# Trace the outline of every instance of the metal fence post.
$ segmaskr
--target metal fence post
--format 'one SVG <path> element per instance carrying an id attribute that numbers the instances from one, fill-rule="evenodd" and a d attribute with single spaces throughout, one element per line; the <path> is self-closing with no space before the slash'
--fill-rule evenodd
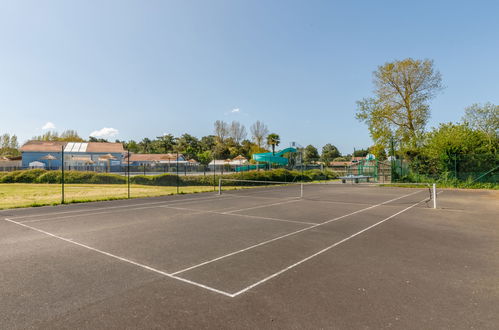
<path id="1" fill-rule="evenodd" d="M 64 164 L 64 145 L 62 145 L 61 148 L 61 204 L 64 204 L 65 202 L 65 187 Z"/>
<path id="2" fill-rule="evenodd" d="M 128 199 L 130 199 L 130 151 L 128 150 L 127 167 L 127 185 L 128 195 Z"/>
<path id="3" fill-rule="evenodd" d="M 433 208 L 436 209 L 437 207 L 437 198 L 436 189 L 436 185 L 437 184 L 433 183 L 433 188 L 432 186 L 433 194 L 432 192 L 433 196 Z"/>

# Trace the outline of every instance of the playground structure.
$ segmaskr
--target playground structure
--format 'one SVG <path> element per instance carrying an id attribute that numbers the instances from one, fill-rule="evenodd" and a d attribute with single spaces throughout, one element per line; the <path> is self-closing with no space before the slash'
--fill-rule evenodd
<path id="1" fill-rule="evenodd" d="M 272 164 L 276 164 L 280 166 L 287 166 L 289 162 L 288 158 L 282 157 L 285 153 L 297 153 L 297 148 L 289 147 L 274 153 L 270 152 L 253 154 L 252 159 L 257 162 L 257 164 L 247 165 L 240 166 L 236 168 L 236 172 L 250 171 L 250 170 L 270 168 Z"/>
<path id="2" fill-rule="evenodd" d="M 387 182 L 391 182 L 391 166 L 389 163 L 377 160 L 378 159 L 363 159 L 350 165 L 346 169 L 346 177 L 363 177 L 367 182 L 370 179 L 375 182 L 381 182 L 379 183 Z"/>

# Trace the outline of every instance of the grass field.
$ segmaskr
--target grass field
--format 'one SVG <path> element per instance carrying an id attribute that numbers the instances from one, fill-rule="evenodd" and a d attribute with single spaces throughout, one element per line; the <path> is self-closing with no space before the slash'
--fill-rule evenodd
<path id="1" fill-rule="evenodd" d="M 61 201 L 61 185 L 57 184 L 0 184 L 0 209 L 49 205 L 59 204 Z M 122 199 L 127 197 L 127 185 L 98 185 L 76 184 L 67 184 L 65 187 L 65 203 L 83 202 L 116 199 Z M 177 194 L 177 188 L 168 186 L 155 186 L 131 185 L 131 197 L 147 197 L 173 194 Z M 213 191 L 213 186 L 186 186 L 179 188 L 180 193 L 189 193 Z"/>

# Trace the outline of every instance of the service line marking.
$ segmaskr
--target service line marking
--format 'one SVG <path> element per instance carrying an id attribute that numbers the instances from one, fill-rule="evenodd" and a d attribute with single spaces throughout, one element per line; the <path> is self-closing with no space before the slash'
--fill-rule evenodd
<path id="1" fill-rule="evenodd" d="M 387 221 L 404 212 L 427 200 L 426 198 L 394 214 L 349 236 L 321 250 L 315 253 L 310 256 L 299 261 L 255 283 L 239 291 L 232 294 L 231 296 L 235 297 L 245 292 L 272 279 L 289 270 L 294 268 L 307 261 L 347 241 Z"/>
<path id="2" fill-rule="evenodd" d="M 366 211 L 374 208 L 394 201 L 403 198 L 413 195 L 421 191 L 417 191 L 412 193 L 402 196 L 374 205 L 340 216 L 326 221 L 324 222 L 300 229 L 287 234 L 282 235 L 242 249 L 223 255 L 189 267 L 183 269 L 172 273 L 174 275 L 175 275 L 197 268 L 220 260 L 241 253 L 270 243 L 305 231 L 310 230 L 315 228 L 329 223 L 335 221 Z"/>
<path id="3" fill-rule="evenodd" d="M 276 218 L 251 215 L 232 213 L 227 213 L 218 211 L 202 210 L 197 210 L 201 213 L 215 214 L 222 215 L 227 215 L 252 218 L 258 219 L 285 222 L 303 224 L 310 225 L 314 225 L 317 223 L 295 220 L 291 220 Z M 193 211 L 193 209 L 184 208 L 172 206 L 164 205 L 166 206 L 160 206 L 161 208 L 165 208 L 177 210 Z"/>

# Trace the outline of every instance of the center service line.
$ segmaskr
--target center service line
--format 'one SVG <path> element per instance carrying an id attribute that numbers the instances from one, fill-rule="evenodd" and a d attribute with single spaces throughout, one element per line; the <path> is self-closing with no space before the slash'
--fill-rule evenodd
<path id="1" fill-rule="evenodd" d="M 403 198 L 413 195 L 422 191 L 418 191 L 402 196 L 374 205 L 352 212 L 351 213 L 334 218 L 321 223 L 317 224 L 280 236 L 274 238 L 248 247 L 240 250 L 211 259 L 199 264 L 177 271 L 171 274 L 175 275 L 197 268 L 219 260 L 235 255 L 266 244 L 306 231 L 326 224 L 335 221 L 345 218 L 352 215 L 366 211 L 371 209 L 397 200 Z"/>
<path id="2" fill-rule="evenodd" d="M 394 214 L 374 224 L 335 243 L 321 250 L 314 254 L 291 265 L 263 279 L 237 292 L 232 294 L 231 297 L 235 297 L 273 278 L 317 256 L 339 245 L 361 234 L 383 223 L 404 212 L 412 208 L 426 200 L 426 198 Z"/>

